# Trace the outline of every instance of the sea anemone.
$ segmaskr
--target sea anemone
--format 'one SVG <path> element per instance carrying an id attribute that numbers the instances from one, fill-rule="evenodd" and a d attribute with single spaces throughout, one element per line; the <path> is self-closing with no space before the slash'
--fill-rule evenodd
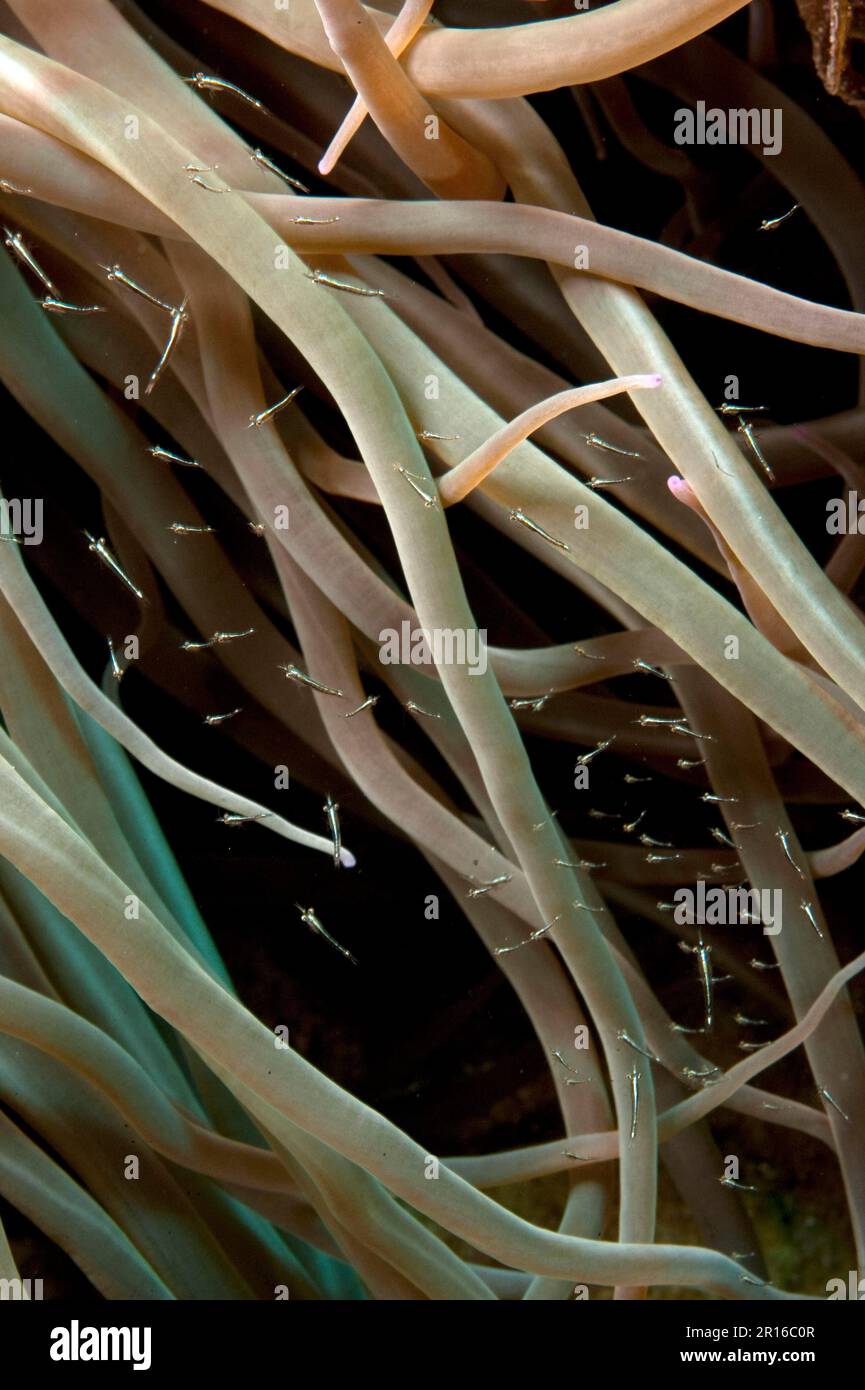
<path id="1" fill-rule="evenodd" d="M 823 1295 L 827 1278 L 865 1267 L 865 1060 L 855 992 L 865 959 L 848 905 L 865 836 L 865 676 L 860 509 L 865 294 L 860 113 L 821 92 L 802 22 L 767 0 L 626 0 L 581 6 L 422 0 L 367 7 L 358 0 L 5 0 L 0 48 L 0 362 L 9 444 L 0 467 L 0 1209 L 0 1278 L 42 1280 L 47 1296 L 146 1300 L 707 1298 L 776 1300 Z"/>

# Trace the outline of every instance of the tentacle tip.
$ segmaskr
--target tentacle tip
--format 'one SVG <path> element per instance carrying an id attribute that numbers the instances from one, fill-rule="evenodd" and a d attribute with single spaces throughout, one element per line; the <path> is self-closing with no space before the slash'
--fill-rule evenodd
<path id="1" fill-rule="evenodd" d="M 340 866 L 346 868 L 352 868 L 356 866 L 357 862 L 355 855 L 350 851 L 344 847 L 340 849 Z"/>

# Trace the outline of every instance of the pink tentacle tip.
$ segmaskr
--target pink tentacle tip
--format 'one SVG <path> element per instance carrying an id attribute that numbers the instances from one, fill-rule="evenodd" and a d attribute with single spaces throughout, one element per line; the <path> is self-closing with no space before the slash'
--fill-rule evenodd
<path id="1" fill-rule="evenodd" d="M 687 502 L 691 490 L 690 486 L 685 479 L 677 475 L 671 475 L 667 480 L 667 486 L 676 499 L 683 502 Z"/>
<path id="2" fill-rule="evenodd" d="M 350 851 L 344 847 L 340 849 L 340 863 L 343 868 L 352 868 L 356 866 L 357 861 L 355 855 Z"/>

